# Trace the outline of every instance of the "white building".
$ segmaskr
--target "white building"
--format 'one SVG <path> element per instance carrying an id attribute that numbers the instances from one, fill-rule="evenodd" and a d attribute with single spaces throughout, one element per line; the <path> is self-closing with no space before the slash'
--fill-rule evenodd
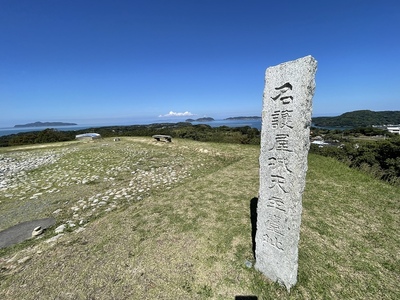
<path id="1" fill-rule="evenodd" d="M 400 134 L 400 125 L 396 126 L 387 126 L 387 130 L 391 133 L 398 134 Z"/>
<path id="2" fill-rule="evenodd" d="M 84 133 L 86 134 L 82 134 L 76 135 L 75 139 L 90 139 L 94 140 L 92 139 L 97 139 L 101 138 L 101 135 L 97 133 Z"/>

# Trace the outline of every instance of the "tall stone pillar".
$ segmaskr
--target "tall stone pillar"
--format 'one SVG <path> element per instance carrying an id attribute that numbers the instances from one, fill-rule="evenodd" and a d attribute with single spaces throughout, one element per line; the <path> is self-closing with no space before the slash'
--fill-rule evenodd
<path id="1" fill-rule="evenodd" d="M 298 252 L 302 207 L 302 194 L 304 190 L 307 167 L 307 158 L 310 142 L 309 138 L 311 121 L 312 105 L 312 100 L 315 88 L 315 75 L 317 67 L 317 62 L 311 55 L 302 58 L 284 63 L 267 69 L 265 79 L 265 86 L 263 100 L 260 164 L 260 188 L 257 208 L 256 255 L 256 262 L 255 267 L 270 279 L 286 286 L 288 290 L 297 283 Z"/>

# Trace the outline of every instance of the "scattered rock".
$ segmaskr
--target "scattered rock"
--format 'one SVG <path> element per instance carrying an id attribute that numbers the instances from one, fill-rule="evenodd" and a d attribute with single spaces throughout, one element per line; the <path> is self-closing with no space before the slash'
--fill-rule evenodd
<path id="1" fill-rule="evenodd" d="M 64 232 L 65 228 L 66 230 L 66 226 L 67 225 L 63 224 L 59 226 L 55 229 L 55 233 L 58 233 L 56 234 Z"/>
<path id="2" fill-rule="evenodd" d="M 29 260 L 30 260 L 31 257 L 27 256 L 23 258 L 22 258 L 17 261 L 19 265 L 20 264 L 24 263 Z"/>
<path id="3" fill-rule="evenodd" d="M 43 230 L 41 226 L 39 226 L 35 228 L 34 229 L 32 232 L 32 237 L 34 237 L 38 236 L 43 233 Z"/>
<path id="4" fill-rule="evenodd" d="M 46 239 L 46 243 L 53 243 L 55 242 L 65 234 L 61 233 L 57 235 L 47 240 Z"/>
<path id="5" fill-rule="evenodd" d="M 64 158 L 65 154 L 82 150 L 76 147 L 72 148 L 36 152 L 22 151 L 9 154 L 0 154 L 0 191 L 6 198 L 24 199 L 25 202 L 32 199 L 39 203 L 45 201 L 50 195 L 56 199 L 56 193 L 60 192 L 65 187 L 71 187 L 75 185 L 90 184 L 103 180 L 109 182 L 109 189 L 99 193 L 65 201 L 61 200 L 57 202 L 60 208 L 54 207 L 52 215 L 65 224 L 54 229 L 56 234 L 62 234 L 76 225 L 77 230 L 92 217 L 104 212 L 109 212 L 134 200 L 140 201 L 146 198 L 153 189 L 170 189 L 177 183 L 190 176 L 189 171 L 204 167 L 202 156 L 192 161 L 186 161 L 183 154 L 174 155 L 172 161 L 169 156 L 153 159 L 153 153 L 145 149 L 140 149 L 135 145 L 127 148 L 123 160 L 104 164 L 92 163 L 99 161 L 107 162 L 109 153 L 105 151 L 93 152 L 96 156 L 86 156 L 86 152 L 82 151 L 82 155 L 76 157 L 70 162 L 68 157 Z M 50 226 L 39 223 L 25 228 L 26 239 L 38 236 Z M 0 231 L 0 248 L 12 243 L 16 243 L 23 240 L 6 240 Z M 29 172 L 45 165 L 52 164 L 60 159 L 63 158 L 63 164 L 41 169 L 38 173 Z M 119 179 L 126 175 L 130 177 L 124 186 Z M 76 163 L 81 164 L 84 160 L 86 168 L 76 168 Z M 16 235 L 7 229 L 7 237 Z M 204 153 L 212 153 L 212 151 L 205 149 L 199 149 Z M 69 219 L 73 219 L 74 223 L 65 222 Z M 53 217 L 53 222 L 51 226 L 55 225 L 55 221 Z M 165 160 L 169 163 L 164 166 Z M 189 147 L 182 147 L 183 150 Z"/>
<path id="6" fill-rule="evenodd" d="M 245 260 L 245 265 L 247 268 L 251 268 L 252 266 L 252 262 L 248 261 L 250 260 Z"/>
<path id="7" fill-rule="evenodd" d="M 59 214 L 62 210 L 63 209 L 58 209 L 54 211 L 53 214 Z"/>
<path id="8" fill-rule="evenodd" d="M 68 227 L 71 228 L 75 227 L 76 226 L 74 222 L 70 220 L 68 222 L 67 220 Z"/>
<path id="9" fill-rule="evenodd" d="M 79 227 L 78 229 L 73 232 L 78 233 L 79 233 L 85 230 L 85 228 L 83 227 Z"/>

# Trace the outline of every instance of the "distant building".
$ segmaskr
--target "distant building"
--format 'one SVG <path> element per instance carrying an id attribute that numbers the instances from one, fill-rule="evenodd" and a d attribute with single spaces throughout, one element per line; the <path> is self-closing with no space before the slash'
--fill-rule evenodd
<path id="1" fill-rule="evenodd" d="M 81 140 L 84 139 L 91 139 L 89 140 L 100 139 L 101 137 L 101 135 L 97 133 L 84 133 L 86 134 L 82 134 L 76 135 L 75 139 Z"/>
<path id="2" fill-rule="evenodd" d="M 400 134 L 400 125 L 396 126 L 387 126 L 387 130 L 391 133 L 396 134 Z"/>
<path id="3" fill-rule="evenodd" d="M 317 145 L 321 148 L 326 145 L 328 145 L 330 144 L 323 141 L 315 140 L 316 141 L 312 141 L 311 144 L 313 144 Z"/>
<path id="4" fill-rule="evenodd" d="M 316 136 L 312 138 L 311 139 L 311 144 L 313 144 L 317 145 L 321 148 L 326 145 L 329 145 L 329 143 L 326 143 L 321 136 Z"/>

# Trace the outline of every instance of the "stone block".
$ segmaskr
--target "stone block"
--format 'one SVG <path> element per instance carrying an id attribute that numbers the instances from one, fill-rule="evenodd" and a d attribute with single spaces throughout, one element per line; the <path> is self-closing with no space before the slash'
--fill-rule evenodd
<path id="1" fill-rule="evenodd" d="M 268 68 L 266 72 L 263 100 L 261 141 L 260 164 L 260 185 L 257 212 L 256 250 L 255 248 L 256 260 L 255 267 L 270 279 L 286 286 L 288 290 L 297 283 L 298 255 L 298 246 L 300 230 L 302 206 L 302 194 L 304 190 L 307 167 L 307 159 L 310 142 L 309 137 L 310 133 L 312 106 L 312 100 L 315 88 L 315 75 L 317 67 L 317 62 L 313 57 L 308 56 Z"/>

